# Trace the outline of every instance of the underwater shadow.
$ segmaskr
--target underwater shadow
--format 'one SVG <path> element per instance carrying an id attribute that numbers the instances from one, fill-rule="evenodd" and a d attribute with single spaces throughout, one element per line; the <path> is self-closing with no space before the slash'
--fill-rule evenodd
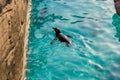
<path id="1" fill-rule="evenodd" d="M 120 43 L 120 7 L 119 3 L 120 5 L 120 0 L 114 0 L 114 5 L 116 12 L 112 17 L 112 21 L 113 19 L 112 23 L 115 27 L 116 29 L 116 33 L 115 38 L 116 36 L 119 40 Z"/>

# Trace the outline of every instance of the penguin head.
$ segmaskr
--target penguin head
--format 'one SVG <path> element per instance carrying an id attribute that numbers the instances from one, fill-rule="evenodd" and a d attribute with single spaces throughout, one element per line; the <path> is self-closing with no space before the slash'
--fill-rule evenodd
<path id="1" fill-rule="evenodd" d="M 57 34 L 61 33 L 60 29 L 56 28 L 53 28 L 56 33 Z"/>

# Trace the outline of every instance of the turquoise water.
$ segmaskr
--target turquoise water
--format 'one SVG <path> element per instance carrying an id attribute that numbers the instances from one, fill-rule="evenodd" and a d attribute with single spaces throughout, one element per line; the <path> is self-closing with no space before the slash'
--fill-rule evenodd
<path id="1" fill-rule="evenodd" d="M 115 12 L 113 2 L 112 0 L 32 0 L 31 22 L 29 41 L 28 63 L 27 68 L 28 66 L 27 75 L 27 80 L 120 80 L 120 48 L 120 16 L 118 16 Z M 68 47 L 63 43 L 61 43 L 58 41 L 51 45 L 50 42 L 54 39 L 55 35 L 55 33 L 52 28 L 52 27 L 56 27 L 60 29 L 63 33 L 67 35 L 71 35 L 72 37 L 71 39 L 73 43 Z"/>

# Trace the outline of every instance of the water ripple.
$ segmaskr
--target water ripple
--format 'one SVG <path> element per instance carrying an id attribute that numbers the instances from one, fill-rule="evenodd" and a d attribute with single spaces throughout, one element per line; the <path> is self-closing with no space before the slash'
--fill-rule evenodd
<path id="1" fill-rule="evenodd" d="M 119 20 L 120 22 L 120 17 L 116 14 L 114 14 L 114 6 L 110 6 L 113 5 L 113 1 L 103 0 L 49 0 L 32 0 L 32 4 L 31 23 L 29 40 L 29 44 L 27 72 L 27 80 L 120 80 L 120 75 L 119 77 L 120 71 L 120 41 L 120 29 Z M 68 48 L 64 43 L 60 43 L 58 40 L 52 45 L 49 43 L 54 39 L 55 35 L 54 30 L 53 32 L 52 27 L 55 27 L 60 28 L 63 33 L 67 35 L 71 35 L 72 37 L 71 39 L 73 43 Z"/>

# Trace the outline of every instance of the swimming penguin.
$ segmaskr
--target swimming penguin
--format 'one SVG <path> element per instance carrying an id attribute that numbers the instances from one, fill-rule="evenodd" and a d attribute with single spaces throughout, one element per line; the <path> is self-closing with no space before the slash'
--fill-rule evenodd
<path id="1" fill-rule="evenodd" d="M 55 40 L 59 40 L 61 42 L 67 43 L 66 44 L 66 46 L 69 47 L 69 44 L 73 43 L 72 42 L 69 38 L 72 36 L 63 35 L 65 34 L 61 33 L 60 29 L 56 28 L 53 28 L 56 34 L 56 35 L 55 39 L 54 38 L 51 42 L 51 44 L 53 44 Z"/>

